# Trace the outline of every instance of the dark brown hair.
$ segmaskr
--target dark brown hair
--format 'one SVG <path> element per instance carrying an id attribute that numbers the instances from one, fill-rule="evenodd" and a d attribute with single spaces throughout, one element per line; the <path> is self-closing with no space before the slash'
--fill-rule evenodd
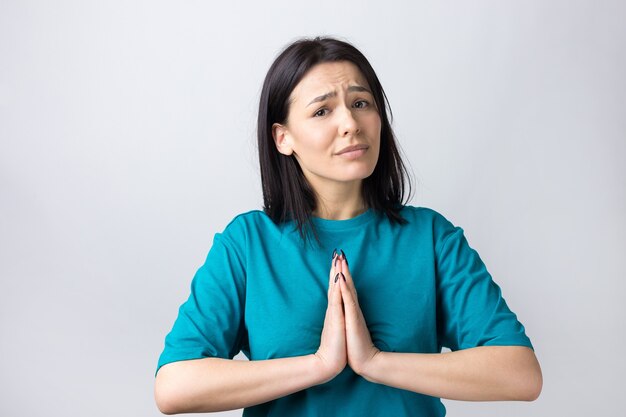
<path id="1" fill-rule="evenodd" d="M 348 61 L 356 65 L 369 84 L 381 119 L 380 153 L 374 172 L 362 181 L 362 195 L 366 206 L 380 212 L 384 212 L 392 222 L 403 224 L 407 221 L 399 214 L 405 199 L 411 195 L 411 182 L 395 141 L 390 122 L 393 116 L 386 96 L 375 72 L 363 54 L 349 43 L 328 37 L 317 37 L 313 39 L 301 39 L 289 45 L 280 53 L 271 66 L 265 78 L 260 99 L 257 129 L 259 157 L 264 203 L 264 212 L 276 223 L 295 220 L 302 239 L 306 237 L 308 228 L 318 237 L 311 220 L 312 213 L 316 208 L 316 200 L 314 191 L 306 179 L 294 155 L 287 156 L 278 152 L 272 134 L 272 124 L 277 123 L 284 124 L 288 116 L 290 102 L 289 98 L 293 90 L 311 68 L 318 64 L 326 62 Z"/>

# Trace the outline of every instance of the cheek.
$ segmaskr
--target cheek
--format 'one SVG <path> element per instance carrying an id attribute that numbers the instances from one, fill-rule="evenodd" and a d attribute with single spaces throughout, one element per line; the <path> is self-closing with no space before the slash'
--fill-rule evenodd
<path id="1" fill-rule="evenodd" d="M 377 134 L 379 137 L 381 130 L 382 126 L 381 119 L 378 113 L 374 112 L 370 112 L 370 113 L 363 115 L 363 119 L 361 119 L 361 123 L 362 123 L 364 127 L 369 133 L 371 135 Z"/>
<path id="2" fill-rule="evenodd" d="M 377 154 L 379 150 L 381 143 L 381 130 L 379 126 L 374 126 L 370 131 L 370 139 L 369 139 L 372 146 L 376 148 Z"/>
<path id="3" fill-rule="evenodd" d="M 378 160 L 378 156 L 380 152 L 381 138 L 381 128 L 379 120 L 378 119 L 377 123 L 374 123 L 372 128 L 373 136 L 373 145 L 376 149 L 376 154 L 375 159 Z"/>
<path id="4" fill-rule="evenodd" d="M 322 126 L 314 126 L 305 131 L 299 132 L 298 139 L 295 141 L 296 145 L 296 149 L 300 149 L 301 156 L 312 158 L 325 155 L 332 143 L 334 137 L 328 133 L 328 130 Z"/>
<path id="5" fill-rule="evenodd" d="M 377 132 L 377 137 L 380 138 L 382 127 L 380 116 L 376 115 L 375 119 L 373 124 L 374 124 L 375 129 Z"/>

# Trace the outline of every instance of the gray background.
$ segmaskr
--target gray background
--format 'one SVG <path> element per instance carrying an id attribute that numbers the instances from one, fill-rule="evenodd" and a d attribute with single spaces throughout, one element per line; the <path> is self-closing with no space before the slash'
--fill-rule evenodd
<path id="1" fill-rule="evenodd" d="M 534 403 L 497 402 L 487 403 L 445 402 L 451 416 L 616 416 L 623 398 L 624 354 L 626 214 L 626 4 L 618 1 L 505 1 L 439 2 L 321 1 L 310 2 L 272 1 L 224 4 L 194 1 L 91 2 L 0 1 L 0 416 L 158 416 L 152 393 L 156 362 L 179 306 L 188 295 L 190 280 L 208 252 L 213 238 L 237 213 L 262 207 L 255 143 L 256 108 L 262 80 L 273 58 L 286 43 L 304 35 L 331 34 L 356 44 L 370 60 L 387 91 L 394 113 L 396 134 L 418 182 L 412 204 L 434 208 L 464 229 L 532 338 L 546 380 L 541 397 Z"/>

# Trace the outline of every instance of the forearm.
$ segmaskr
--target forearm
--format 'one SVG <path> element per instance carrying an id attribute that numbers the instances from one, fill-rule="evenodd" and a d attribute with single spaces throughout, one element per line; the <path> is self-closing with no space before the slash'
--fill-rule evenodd
<path id="1" fill-rule="evenodd" d="M 529 348 L 517 346 L 484 346 L 475 348 L 444 353 L 430 354 L 381 352 L 376 355 L 367 369 L 363 370 L 362 376 L 369 381 L 441 398 L 470 401 L 519 400 L 531 401 L 537 398 L 541 390 L 542 382 L 541 370 L 533 351 Z"/>
<path id="2" fill-rule="evenodd" d="M 266 360 L 250 361 L 209 358 L 176 362 L 165 365 L 158 372 L 155 384 L 155 396 L 159 409 L 166 414 L 172 414 L 192 412 L 211 412 L 237 409 L 266 402 L 324 382 L 327 377 L 320 373 L 316 356 L 312 354 L 304 356 Z"/>

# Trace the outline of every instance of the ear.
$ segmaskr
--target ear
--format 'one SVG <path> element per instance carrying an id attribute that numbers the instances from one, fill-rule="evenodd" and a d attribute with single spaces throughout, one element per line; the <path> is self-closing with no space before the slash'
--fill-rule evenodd
<path id="1" fill-rule="evenodd" d="M 293 150 L 291 144 L 289 133 L 286 127 L 278 123 L 274 123 L 272 126 L 272 135 L 277 149 L 280 153 L 288 156 L 292 154 Z"/>

